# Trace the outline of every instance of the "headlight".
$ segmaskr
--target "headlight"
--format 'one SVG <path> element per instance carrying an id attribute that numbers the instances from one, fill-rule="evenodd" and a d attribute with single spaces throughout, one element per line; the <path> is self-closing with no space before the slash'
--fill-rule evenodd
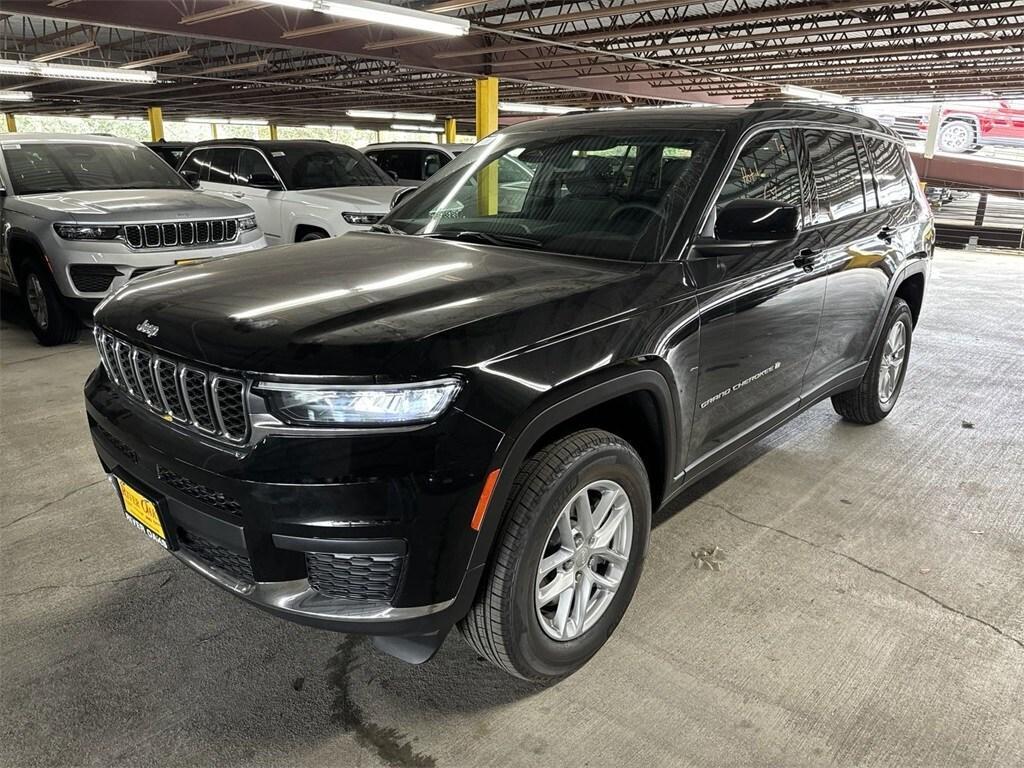
<path id="1" fill-rule="evenodd" d="M 120 236 L 122 228 L 118 225 L 109 226 L 97 225 L 53 224 L 54 229 L 57 235 L 63 239 L 70 240 L 113 240 Z"/>
<path id="2" fill-rule="evenodd" d="M 326 386 L 271 383 L 263 382 L 256 388 L 268 394 L 273 412 L 287 423 L 303 425 L 385 425 L 408 424 L 433 420 L 446 410 L 460 389 L 461 384 L 457 379 L 448 378 L 428 382 L 388 385 L 366 385 Z"/>
<path id="3" fill-rule="evenodd" d="M 249 231 L 257 229 L 257 223 L 255 215 L 240 218 L 238 221 L 238 226 L 241 231 Z"/>
<path id="4" fill-rule="evenodd" d="M 383 214 L 362 213 L 350 212 L 343 212 L 342 216 L 347 223 L 355 225 L 371 225 L 377 223 L 383 216 Z"/>

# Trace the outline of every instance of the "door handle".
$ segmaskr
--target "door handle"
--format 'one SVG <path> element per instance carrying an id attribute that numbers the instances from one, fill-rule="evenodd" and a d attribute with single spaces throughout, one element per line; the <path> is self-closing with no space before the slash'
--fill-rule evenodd
<path id="1" fill-rule="evenodd" d="M 798 254 L 794 261 L 794 265 L 801 268 L 806 272 L 813 271 L 818 262 L 818 256 L 822 253 L 822 249 L 804 248 Z"/>
<path id="2" fill-rule="evenodd" d="M 891 244 L 892 240 L 896 233 L 894 229 L 889 226 L 885 226 L 877 233 L 877 237 L 881 240 L 887 243 Z"/>

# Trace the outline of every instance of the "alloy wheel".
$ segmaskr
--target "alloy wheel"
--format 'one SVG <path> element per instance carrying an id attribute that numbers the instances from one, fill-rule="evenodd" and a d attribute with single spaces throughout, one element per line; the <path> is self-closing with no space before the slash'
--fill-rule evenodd
<path id="1" fill-rule="evenodd" d="M 597 622 L 613 600 L 628 566 L 633 534 L 633 508 L 625 490 L 614 481 L 600 480 L 589 484 L 575 494 L 561 510 L 549 534 L 537 573 L 535 593 L 536 613 L 544 633 L 555 640 L 566 641 L 579 637 Z"/>
<path id="2" fill-rule="evenodd" d="M 903 322 L 896 322 L 890 330 L 885 343 L 880 363 L 878 391 L 880 401 L 884 404 L 888 404 L 895 393 L 905 361 L 906 343 L 906 328 Z"/>
<path id="3" fill-rule="evenodd" d="M 962 152 L 970 148 L 973 144 L 973 132 L 969 125 L 961 121 L 954 121 L 945 126 L 942 130 L 941 137 L 941 148 L 947 151 L 954 152 Z"/>
<path id="4" fill-rule="evenodd" d="M 31 272 L 27 277 L 26 288 L 26 299 L 29 310 L 35 322 L 40 329 L 45 331 L 48 326 L 48 312 L 45 294 L 43 287 L 37 275 Z"/>

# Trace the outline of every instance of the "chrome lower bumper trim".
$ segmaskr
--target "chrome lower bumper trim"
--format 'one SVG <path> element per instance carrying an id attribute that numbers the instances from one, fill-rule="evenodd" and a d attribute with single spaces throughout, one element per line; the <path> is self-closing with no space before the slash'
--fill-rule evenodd
<path id="1" fill-rule="evenodd" d="M 327 621 L 350 622 L 385 622 L 415 619 L 443 611 L 455 603 L 454 599 L 426 606 L 395 607 L 385 603 L 374 603 L 327 597 L 311 588 L 307 579 L 301 579 L 283 582 L 248 582 L 240 580 L 200 560 L 184 550 L 178 549 L 171 553 L 191 568 L 222 587 L 251 602 L 284 614 Z"/>

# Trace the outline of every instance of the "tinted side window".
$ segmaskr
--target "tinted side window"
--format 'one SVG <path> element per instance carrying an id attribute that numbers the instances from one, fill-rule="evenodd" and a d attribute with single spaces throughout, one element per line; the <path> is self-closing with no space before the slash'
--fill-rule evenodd
<path id="1" fill-rule="evenodd" d="M 184 162 L 179 170 L 180 173 L 192 172 L 196 174 L 201 182 L 208 180 L 208 150 L 199 150 L 191 153 Z"/>
<path id="2" fill-rule="evenodd" d="M 239 151 L 238 164 L 235 173 L 236 184 L 248 185 L 254 175 L 274 177 L 274 172 L 261 153 L 251 149 L 244 149 Z"/>
<path id="3" fill-rule="evenodd" d="M 762 198 L 801 207 L 801 189 L 799 165 L 791 131 L 778 130 L 757 134 L 745 145 L 731 170 L 717 201 L 719 208 L 735 199 L 748 198 Z"/>
<path id="4" fill-rule="evenodd" d="M 908 201 L 911 197 L 910 183 L 903 165 L 901 147 L 894 142 L 870 137 L 867 141 L 873 164 L 875 182 L 877 186 L 880 206 L 884 207 Z"/>
<path id="5" fill-rule="evenodd" d="M 812 174 L 817 200 L 817 209 L 812 223 L 834 221 L 865 212 L 865 205 L 861 174 L 853 135 L 848 133 L 813 130 L 806 130 L 805 137 L 812 168 Z"/>
<path id="6" fill-rule="evenodd" d="M 410 149 L 404 150 L 396 149 L 394 150 L 377 150 L 368 152 L 367 156 L 386 172 L 395 174 L 398 178 L 410 180 L 424 180 L 420 159 L 421 154 L 418 150 Z"/>
<path id="7" fill-rule="evenodd" d="M 232 174 L 238 153 L 238 149 L 224 148 L 217 148 L 210 151 L 209 158 L 208 179 L 203 179 L 213 183 L 228 184 L 235 184 Z"/>
<path id="8" fill-rule="evenodd" d="M 423 151 L 421 156 L 422 158 L 422 178 L 427 179 L 441 169 L 451 158 L 437 151 Z"/>

